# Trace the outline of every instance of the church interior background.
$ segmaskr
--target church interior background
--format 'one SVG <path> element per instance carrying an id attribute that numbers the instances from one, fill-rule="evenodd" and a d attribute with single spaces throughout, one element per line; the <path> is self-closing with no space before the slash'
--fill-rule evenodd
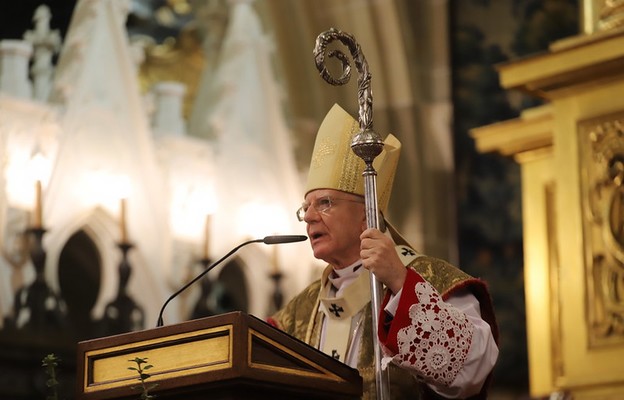
<path id="1" fill-rule="evenodd" d="M 375 128 L 384 135 L 391 131 L 404 143 L 389 213 L 390 218 L 418 250 L 447 259 L 489 282 L 501 330 L 501 352 L 493 383 L 491 399 L 566 398 L 567 389 L 554 383 L 548 392 L 530 390 L 526 326 L 521 171 L 512 156 L 477 151 L 471 129 L 518 117 L 523 110 L 540 106 L 544 100 L 500 87 L 497 66 L 548 51 L 552 42 L 583 33 L 587 10 L 622 10 L 622 1 L 570 0 L 463 0 L 314 0 L 24 0 L 0 4 L 0 348 L 0 399 L 42 399 L 46 390 L 41 358 L 52 351 L 63 359 L 59 371 L 65 398 L 72 398 L 75 341 L 153 327 L 165 299 L 209 264 L 243 241 L 276 234 L 305 234 L 295 217 L 318 124 L 334 102 L 356 115 L 357 100 L 354 83 L 332 88 L 318 77 L 311 52 L 317 35 L 333 26 L 355 36 L 371 66 Z M 164 315 L 167 324 L 239 309 L 263 318 L 316 277 L 322 267 L 304 242 L 277 246 L 247 245 L 169 305 Z"/>

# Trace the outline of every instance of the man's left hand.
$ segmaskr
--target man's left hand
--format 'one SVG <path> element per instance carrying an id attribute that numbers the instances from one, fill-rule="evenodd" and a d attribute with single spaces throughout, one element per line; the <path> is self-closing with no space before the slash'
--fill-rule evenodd
<path id="1" fill-rule="evenodd" d="M 396 252 L 393 240 L 378 229 L 370 228 L 364 231 L 360 237 L 361 242 L 360 249 L 360 254 L 364 267 L 374 274 L 377 279 L 385 285 L 395 294 L 400 291 L 403 286 L 407 272 L 405 267 L 400 260 Z"/>

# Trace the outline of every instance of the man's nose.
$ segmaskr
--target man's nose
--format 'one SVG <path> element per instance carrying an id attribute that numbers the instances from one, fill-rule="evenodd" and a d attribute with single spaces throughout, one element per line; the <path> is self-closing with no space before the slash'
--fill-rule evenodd
<path id="1" fill-rule="evenodd" d="M 318 212 L 313 206 L 309 206 L 311 207 L 308 207 L 304 214 L 304 222 L 309 223 L 316 220 L 320 219 L 320 212 Z"/>

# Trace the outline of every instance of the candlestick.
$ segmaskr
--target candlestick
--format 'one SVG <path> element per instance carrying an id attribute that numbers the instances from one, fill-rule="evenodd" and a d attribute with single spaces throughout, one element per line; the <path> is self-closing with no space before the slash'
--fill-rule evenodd
<path id="1" fill-rule="evenodd" d="M 203 253 L 203 259 L 209 259 L 209 244 L 210 234 L 211 220 L 211 216 L 207 214 L 205 224 L 204 240 Z"/>
<path id="2" fill-rule="evenodd" d="M 120 223 L 121 243 L 127 243 L 127 238 L 126 217 L 126 200 L 127 199 L 123 198 L 120 201 Z"/>
<path id="3" fill-rule="evenodd" d="M 42 185 L 40 180 L 37 180 L 35 187 L 35 202 L 34 219 L 33 228 L 40 228 L 42 225 Z"/>

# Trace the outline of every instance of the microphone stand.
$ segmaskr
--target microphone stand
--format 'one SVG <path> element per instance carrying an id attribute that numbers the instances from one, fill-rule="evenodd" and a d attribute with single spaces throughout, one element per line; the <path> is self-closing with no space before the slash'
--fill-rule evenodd
<path id="1" fill-rule="evenodd" d="M 194 278 L 171 295 L 165 302 L 162 307 L 159 314 L 156 327 L 162 327 L 164 323 L 163 320 L 163 314 L 168 303 L 185 290 L 204 276 L 211 270 L 233 254 L 242 247 L 252 243 L 257 243 L 262 242 L 266 244 L 276 244 L 294 242 L 302 241 L 307 239 L 307 236 L 297 235 L 280 235 L 278 236 L 267 236 L 261 239 L 256 239 L 247 241 L 240 244 L 234 248 L 224 256 L 212 264 L 207 267 L 199 274 Z"/>

